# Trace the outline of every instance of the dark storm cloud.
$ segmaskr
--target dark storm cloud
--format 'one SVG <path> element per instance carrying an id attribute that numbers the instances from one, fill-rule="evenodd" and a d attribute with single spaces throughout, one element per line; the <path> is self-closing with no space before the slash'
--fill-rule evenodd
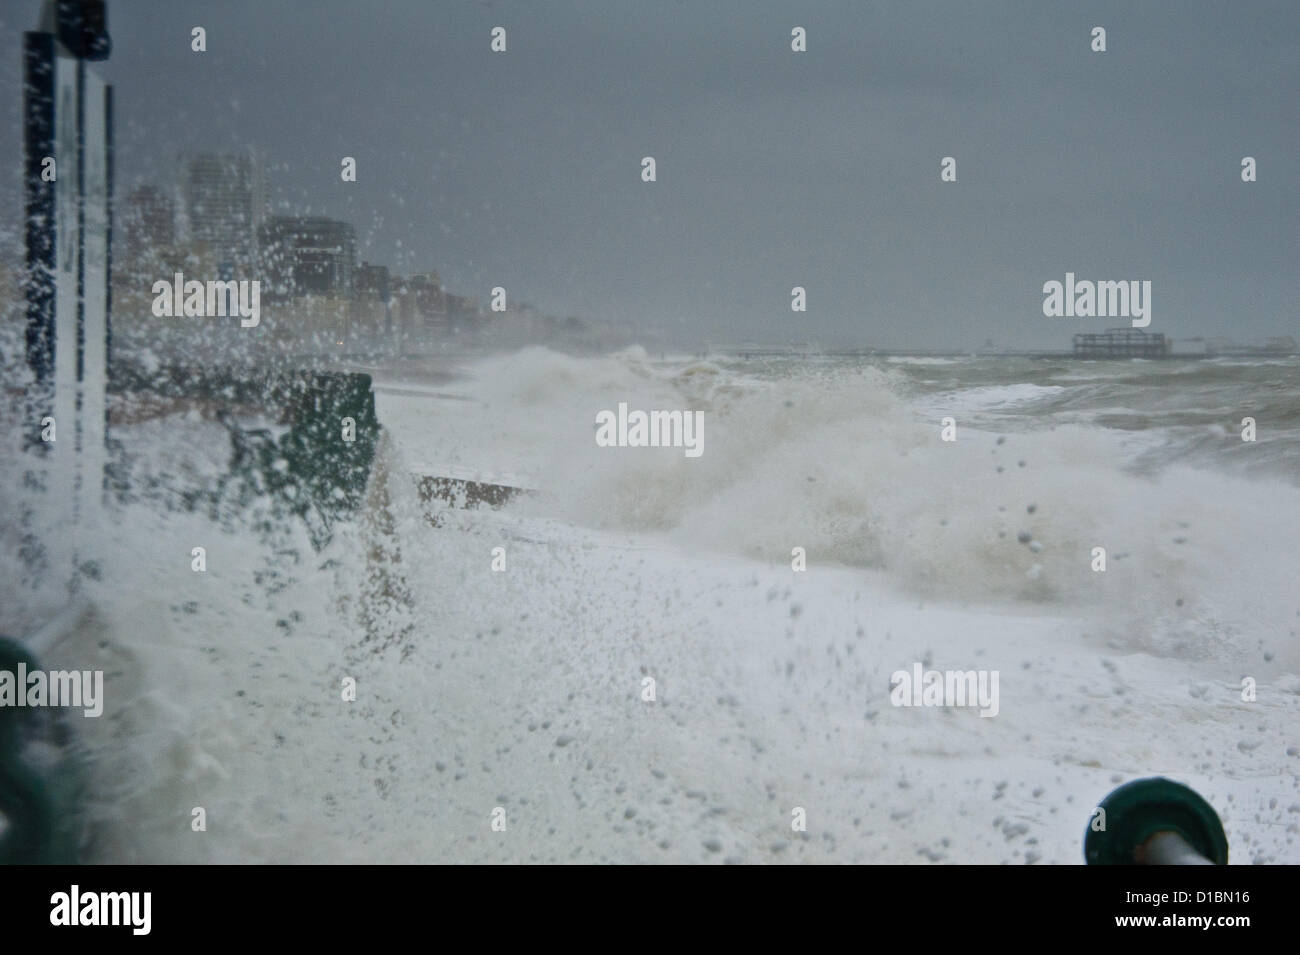
<path id="1" fill-rule="evenodd" d="M 1300 7 L 1290 3 L 631 3 L 121 2 L 109 2 L 114 55 L 103 71 L 117 89 L 120 183 L 172 182 L 177 152 L 254 145 L 267 157 L 276 206 L 348 219 L 358 227 L 363 257 L 409 272 L 437 268 L 452 289 L 484 298 L 493 284 L 550 312 L 632 322 L 681 342 L 808 339 L 821 342 L 956 347 L 996 342 L 1063 345 L 1071 332 L 1112 323 L 1043 317 L 1041 286 L 1073 270 L 1080 278 L 1152 280 L 1154 331 L 1247 337 L 1296 332 Z M 8 169 L 17 169 L 20 32 L 35 25 L 38 3 L 9 5 L 1 45 Z M 20 221 L 16 172 L 3 183 L 5 222 Z M 792 285 L 808 287 L 809 312 L 792 315 L 788 299 Z M 1259 182 L 1242 184 L 1238 165 L 1245 154 L 1259 159 Z M 790 53 L 790 28 L 808 28 L 808 53 Z M 939 182 L 940 158 L 957 157 L 958 183 Z M 357 157 L 359 182 L 340 182 L 339 159 Z M 509 52 L 490 53 L 489 30 L 507 28 Z M 1109 52 L 1091 53 L 1088 31 L 1107 28 Z M 657 159 L 659 182 L 640 182 L 640 158 Z M 193 26 L 207 29 L 208 53 L 189 52 Z"/>

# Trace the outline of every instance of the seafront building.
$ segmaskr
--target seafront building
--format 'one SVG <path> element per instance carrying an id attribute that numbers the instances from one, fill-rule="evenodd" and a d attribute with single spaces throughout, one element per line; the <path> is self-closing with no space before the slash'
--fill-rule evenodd
<path id="1" fill-rule="evenodd" d="M 154 250 L 170 247 L 176 243 L 176 204 L 173 197 L 154 186 L 144 185 L 133 190 L 127 197 L 123 218 L 125 253 L 128 260 L 138 260 Z"/>
<path id="2" fill-rule="evenodd" d="M 356 258 L 355 230 L 351 224 L 323 217 L 276 216 L 269 219 L 258 231 L 263 294 L 270 301 L 284 301 L 309 296 L 349 299 L 352 295 Z"/>
<path id="3" fill-rule="evenodd" d="M 122 206 L 123 254 L 114 275 L 114 301 L 121 331 L 149 336 L 158 331 L 150 306 L 153 282 L 181 273 L 202 280 L 259 279 L 263 315 L 260 336 L 269 344 L 292 351 L 390 347 L 417 352 L 440 347 L 449 340 L 474 341 L 516 325 L 536 324 L 535 309 L 521 307 L 499 316 L 485 314 L 477 299 L 447 292 L 436 269 L 401 277 L 385 266 L 357 261 L 356 229 L 348 222 L 321 216 L 270 215 L 268 183 L 264 164 L 254 149 L 231 153 L 203 152 L 180 156 L 174 190 L 146 184 L 133 189 Z M 174 321 L 165 333 L 178 342 L 196 329 Z"/>
<path id="4" fill-rule="evenodd" d="M 268 215 L 268 189 L 263 163 L 251 149 L 239 154 L 206 153 L 182 157 L 179 180 L 180 209 L 183 241 L 194 244 L 202 244 L 211 250 L 225 272 L 245 277 L 256 263 L 258 230 Z"/>

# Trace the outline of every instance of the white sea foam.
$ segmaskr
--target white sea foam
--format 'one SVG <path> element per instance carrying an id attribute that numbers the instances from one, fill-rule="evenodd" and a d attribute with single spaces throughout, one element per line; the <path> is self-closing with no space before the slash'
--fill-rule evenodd
<path id="1" fill-rule="evenodd" d="M 470 401 L 381 393 L 378 416 L 390 432 L 374 480 L 389 493 L 388 563 L 375 565 L 377 522 L 349 526 L 319 555 L 301 535 L 269 545 L 248 527 L 218 528 L 202 516 L 131 505 L 100 543 L 105 577 L 83 585 L 84 614 L 42 649 L 43 663 L 104 668 L 106 715 L 85 733 L 95 789 L 96 858 L 108 861 L 1022 861 L 1075 862 L 1091 806 L 1119 780 L 1163 772 L 1195 785 L 1223 812 L 1236 861 L 1297 861 L 1287 834 L 1295 760 L 1285 750 L 1300 708 L 1295 683 L 1300 490 L 1183 466 L 1135 476 L 1122 443 L 1096 426 L 1031 427 L 998 438 L 964 426 L 950 445 L 885 371 L 827 366 L 770 381 L 709 362 L 650 363 L 637 353 L 583 360 L 532 350 L 482 361 L 452 391 Z M 618 400 L 709 411 L 710 453 L 689 462 L 670 449 L 597 449 L 593 412 Z M 408 475 L 449 461 L 528 474 L 539 492 L 496 513 L 449 512 L 432 528 Z M 918 661 L 937 669 L 1001 672 L 999 715 L 889 705 L 889 675 Z M 224 436 L 209 421 L 176 419 L 119 433 L 159 470 L 163 448 L 213 448 Z M 189 548 L 208 547 L 208 573 L 190 571 Z M 1094 544 L 1111 554 L 1105 575 L 1088 569 Z M 808 838 L 790 831 L 794 806 L 808 811 Z M 1241 676 L 1259 680 L 1258 702 L 1241 702 Z M 790 571 L 791 547 L 807 548 L 809 571 Z M 341 702 L 341 677 L 357 678 L 358 701 Z M 207 809 L 208 833 L 190 831 L 193 807 Z M 494 807 L 506 808 L 507 832 L 489 828 Z M 506 547 L 507 571 L 490 570 L 496 546 Z M 657 701 L 642 702 L 645 677 L 656 680 Z M 7 583 L 7 606 L 32 600 Z M 1016 542 L 1024 530 L 1042 550 Z"/>

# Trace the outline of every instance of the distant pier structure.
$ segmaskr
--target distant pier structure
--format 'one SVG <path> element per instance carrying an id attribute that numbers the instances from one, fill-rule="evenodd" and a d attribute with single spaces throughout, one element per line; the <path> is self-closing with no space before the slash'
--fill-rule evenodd
<path id="1" fill-rule="evenodd" d="M 1139 329 L 1127 328 L 1113 328 L 1101 333 L 1081 333 L 1073 335 L 1073 357 L 1086 359 L 1137 358 L 1159 359 L 1169 357 L 1173 342 L 1161 333 L 1148 333 Z"/>

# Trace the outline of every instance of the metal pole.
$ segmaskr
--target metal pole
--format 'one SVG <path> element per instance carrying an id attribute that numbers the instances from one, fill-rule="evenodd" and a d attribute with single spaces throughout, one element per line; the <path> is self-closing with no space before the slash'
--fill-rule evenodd
<path id="1" fill-rule="evenodd" d="M 1134 858 L 1138 864 L 1147 865 L 1214 865 L 1214 863 L 1201 854 L 1178 833 L 1168 831 L 1156 833 L 1135 849 Z"/>

